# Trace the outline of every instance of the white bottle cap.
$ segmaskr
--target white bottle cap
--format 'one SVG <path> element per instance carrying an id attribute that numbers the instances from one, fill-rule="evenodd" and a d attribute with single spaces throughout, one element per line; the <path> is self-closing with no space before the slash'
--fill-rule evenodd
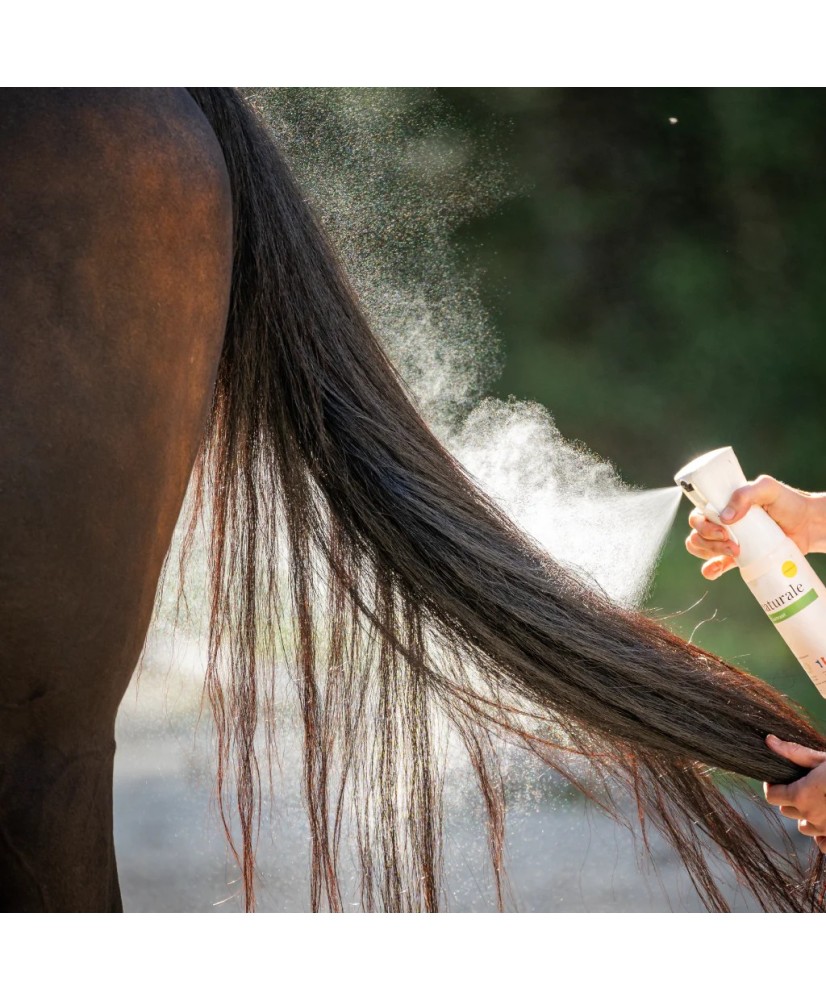
<path id="1" fill-rule="evenodd" d="M 748 482 L 731 447 L 724 447 L 700 456 L 682 468 L 675 476 L 675 480 L 692 503 L 709 518 L 719 523 L 719 515 L 727 505 L 733 492 Z M 763 509 L 753 508 L 733 526 L 723 525 L 729 533 L 740 544 L 740 554 L 736 562 L 742 567 L 768 553 L 788 537 Z"/>
<path id="2" fill-rule="evenodd" d="M 719 511 L 723 510 L 733 492 L 748 482 L 731 447 L 724 447 L 699 456 L 685 466 L 676 474 L 675 479 L 692 502 L 701 509 L 709 503 Z M 695 493 L 700 495 L 695 498 Z"/>

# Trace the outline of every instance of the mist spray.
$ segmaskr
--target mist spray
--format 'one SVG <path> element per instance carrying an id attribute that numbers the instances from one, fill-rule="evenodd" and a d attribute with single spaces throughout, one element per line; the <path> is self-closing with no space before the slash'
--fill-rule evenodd
<path id="1" fill-rule="evenodd" d="M 762 507 L 753 507 L 734 526 L 722 525 L 719 514 L 727 505 L 733 492 L 748 482 L 731 447 L 724 447 L 698 457 L 678 472 L 674 478 L 689 499 L 707 518 L 724 527 L 739 545 L 741 551 L 735 561 L 743 578 L 767 615 L 824 698 L 826 698 L 826 588 L 796 545 Z"/>

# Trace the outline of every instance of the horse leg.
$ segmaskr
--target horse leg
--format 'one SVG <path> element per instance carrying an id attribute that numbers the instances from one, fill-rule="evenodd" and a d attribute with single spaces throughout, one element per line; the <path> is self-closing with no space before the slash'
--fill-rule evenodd
<path id="1" fill-rule="evenodd" d="M 120 908 L 112 829 L 112 776 L 115 714 L 143 646 L 160 574 L 208 415 L 225 327 L 232 262 L 232 206 L 227 172 L 217 140 L 186 91 L 84 90 L 0 90 L 0 679 L 0 910 L 108 910 Z"/>

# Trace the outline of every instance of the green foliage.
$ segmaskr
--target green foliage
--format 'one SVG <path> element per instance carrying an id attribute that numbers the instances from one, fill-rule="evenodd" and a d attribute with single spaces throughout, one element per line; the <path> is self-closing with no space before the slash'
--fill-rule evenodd
<path id="1" fill-rule="evenodd" d="M 823 383 L 826 311 L 826 198 L 826 138 L 820 118 L 826 102 L 822 91 L 785 89 L 595 90 L 448 90 L 438 95 L 451 106 L 454 126 L 494 141 L 517 193 L 494 211 L 464 224 L 457 234 L 469 264 L 485 273 L 484 297 L 504 344 L 506 363 L 495 392 L 540 401 L 551 410 L 561 431 L 613 461 L 627 480 L 650 487 L 670 484 L 672 472 L 696 453 L 732 443 L 749 475 L 766 472 L 812 491 L 826 488 L 826 426 Z M 651 603 L 666 613 L 684 610 L 707 593 L 697 608 L 669 621 L 672 627 L 767 678 L 826 721 L 824 705 L 735 572 L 713 585 L 704 581 L 682 545 L 686 530 L 684 507 L 665 553 Z"/>
<path id="2" fill-rule="evenodd" d="M 507 364 L 497 391 L 537 399 L 553 411 L 561 430 L 613 459 L 627 478 L 650 486 L 669 482 L 671 470 L 698 450 L 732 442 L 750 471 L 766 470 L 816 488 L 824 477 L 817 464 L 826 436 L 819 389 L 822 339 L 819 334 L 826 308 L 823 178 L 826 150 L 818 113 L 826 104 L 820 92 L 785 90 L 620 90 L 446 91 L 439 95 L 461 110 L 464 124 L 490 132 L 492 120 L 499 124 L 499 150 L 522 193 L 501 204 L 497 212 L 470 222 L 459 232 L 471 262 L 487 274 L 487 300 L 506 345 Z"/>

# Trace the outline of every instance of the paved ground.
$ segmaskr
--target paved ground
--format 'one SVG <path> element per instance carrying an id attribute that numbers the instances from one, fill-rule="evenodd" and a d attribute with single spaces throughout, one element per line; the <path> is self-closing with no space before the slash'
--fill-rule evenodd
<path id="1" fill-rule="evenodd" d="M 237 911 L 240 907 L 236 871 L 228 855 L 212 799 L 212 758 L 208 742 L 208 712 L 196 736 L 196 717 L 201 683 L 196 670 L 171 672 L 157 659 L 150 659 L 137 687 L 128 693 L 119 721 L 115 798 L 117 848 L 125 906 L 129 911 Z M 655 870 L 640 871 L 632 838 L 620 827 L 565 795 L 535 773 L 516 780 L 508 827 L 508 862 L 515 907 L 524 911 L 680 911 L 701 909 L 696 894 L 666 844 L 654 842 Z M 263 876 L 258 909 L 294 912 L 308 909 L 307 830 L 296 782 L 287 780 L 270 833 L 263 836 L 258 858 Z M 450 909 L 463 911 L 491 909 L 492 892 L 478 807 L 465 781 L 449 782 L 446 856 Z M 735 909 L 749 908 L 742 899 L 734 899 Z M 297 774 L 287 754 L 286 772 Z"/>

